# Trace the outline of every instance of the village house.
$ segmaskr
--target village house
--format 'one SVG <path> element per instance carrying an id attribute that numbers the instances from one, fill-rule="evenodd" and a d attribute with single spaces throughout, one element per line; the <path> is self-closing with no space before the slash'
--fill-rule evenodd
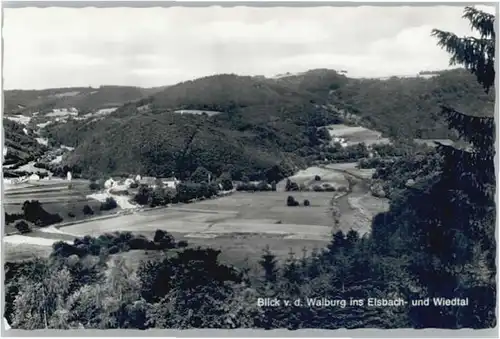
<path id="1" fill-rule="evenodd" d="M 111 178 L 109 178 L 109 179 L 105 181 L 104 186 L 106 188 L 110 188 L 116 185 L 118 183 Z"/>
<path id="2" fill-rule="evenodd" d="M 126 187 L 130 187 L 131 185 L 135 183 L 134 179 L 130 178 L 126 178 L 128 179 L 125 179 L 124 184 Z"/>
<path id="3" fill-rule="evenodd" d="M 169 177 L 167 178 L 161 178 L 162 183 L 166 186 L 164 187 L 172 188 L 176 188 L 177 186 L 180 182 L 181 181 L 174 177 Z"/>
<path id="4" fill-rule="evenodd" d="M 145 176 L 147 177 L 143 177 L 139 180 L 139 184 L 142 185 L 143 185 L 152 186 L 150 187 L 156 186 L 156 182 L 157 178 L 155 177 L 149 177 Z"/>
<path id="5" fill-rule="evenodd" d="M 40 180 L 40 176 L 36 174 L 32 174 L 28 179 L 30 181 L 38 181 Z"/>

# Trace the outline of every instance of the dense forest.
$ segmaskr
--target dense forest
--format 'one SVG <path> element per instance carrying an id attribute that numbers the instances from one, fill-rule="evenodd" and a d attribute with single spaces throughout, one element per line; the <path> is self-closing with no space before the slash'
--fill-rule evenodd
<path id="1" fill-rule="evenodd" d="M 391 209 L 374 217 L 371 234 L 360 237 L 355 231 L 334 233 L 327 248 L 300 255 L 292 253 L 286 262 L 279 262 L 270 249 L 264 249 L 260 262 L 260 274 L 253 274 L 245 267 L 234 267 L 219 260 L 220 252 L 209 248 L 193 248 L 177 241 L 167 232 L 158 230 L 152 240 L 126 233 L 117 233 L 76 239 L 74 245 L 55 244 L 51 257 L 23 263 L 6 263 L 6 317 L 14 328 L 32 329 L 45 328 L 137 328 L 265 328 L 323 328 L 491 328 L 496 326 L 496 276 L 494 140 L 495 134 L 491 94 L 466 99 L 464 105 L 448 96 L 445 100 L 439 93 L 448 93 L 447 85 L 465 89 L 456 83 L 443 80 L 440 76 L 448 77 L 457 72 L 466 77 L 462 71 L 452 71 L 431 79 L 440 79 L 442 91 L 427 93 L 439 99 L 420 99 L 437 106 L 392 110 L 372 108 L 374 125 L 391 132 L 390 120 L 401 123 L 394 115 L 421 119 L 417 126 L 437 128 L 422 122 L 437 113 L 458 138 L 464 138 L 469 146 L 462 148 L 441 144 L 435 149 L 416 150 L 403 154 L 398 160 L 376 164 L 376 177 L 390 187 Z M 262 106 L 240 98 L 232 104 L 215 102 L 208 108 L 221 110 L 227 113 L 195 125 L 194 117 L 168 115 L 160 111 L 172 105 L 189 105 L 179 95 L 125 106 L 110 118 L 120 125 L 115 129 L 103 119 L 103 126 L 82 127 L 87 136 L 77 143 L 74 160 L 102 171 L 106 166 L 121 171 L 120 158 L 130 163 L 134 156 L 146 153 L 148 170 L 154 173 L 170 170 L 177 164 L 164 165 L 164 159 L 171 155 L 184 166 L 195 159 L 211 156 L 223 163 L 238 163 L 239 151 L 261 170 L 273 164 L 257 162 L 272 154 L 271 140 L 278 145 L 285 128 L 273 135 L 272 123 L 305 132 L 317 120 L 335 118 L 337 112 L 309 110 L 305 121 L 293 109 L 301 108 L 291 99 L 291 109 L 265 110 L 275 104 L 274 87 L 263 88 L 262 96 L 252 96 L 253 100 L 269 103 Z M 464 66 L 485 92 L 490 94 L 495 78 L 494 63 L 495 49 L 494 16 L 467 6 L 463 14 L 481 38 L 459 37 L 452 33 L 436 30 L 432 32 L 439 44 L 449 52 L 453 63 Z M 427 298 L 468 298 L 468 306 L 439 306 L 417 307 L 410 304 L 392 307 L 368 304 L 368 298 L 415 300 Z M 129 250 L 149 249 L 158 254 L 155 258 L 141 262 L 137 268 L 129 267 L 121 255 Z M 360 114 L 368 116 L 365 105 L 378 102 L 376 98 L 362 99 L 372 94 L 347 94 L 347 86 L 343 96 L 350 95 Z M 248 148 L 258 130 L 253 121 L 267 122 L 262 132 L 271 134 L 252 150 Z M 306 298 L 347 300 L 335 306 L 310 306 Z M 150 102 L 156 106 L 149 114 L 137 116 L 132 105 L 145 105 Z M 258 298 L 275 298 L 281 301 L 280 307 L 258 305 Z M 293 153 L 303 135 L 299 133 L 293 138 L 284 138 Z M 311 91 L 310 99 L 321 106 L 321 92 Z M 408 95 L 408 106 L 419 105 L 414 95 Z M 289 81 L 288 86 L 302 90 L 300 81 Z M 302 299 L 302 304 L 284 305 L 284 301 Z M 330 95 L 341 89 L 343 84 L 325 91 Z M 248 117 L 250 126 L 237 128 Z M 69 138 L 69 132 L 59 131 L 61 138 Z M 405 90 L 401 83 L 392 95 Z M 147 136 L 150 144 L 140 146 Z M 210 171 L 218 165 L 205 165 Z M 417 133 L 410 127 L 406 133 Z M 241 79 L 230 75 L 227 79 Z"/>
<path id="2" fill-rule="evenodd" d="M 47 148 L 36 141 L 33 131 L 18 123 L 3 118 L 4 138 L 4 145 L 8 150 L 3 162 L 3 165 L 10 165 L 23 164 L 35 160 L 46 151 Z"/>

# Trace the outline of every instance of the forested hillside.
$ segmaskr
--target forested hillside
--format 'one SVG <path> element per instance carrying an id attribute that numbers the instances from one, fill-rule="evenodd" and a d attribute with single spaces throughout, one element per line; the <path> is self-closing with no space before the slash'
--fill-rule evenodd
<path id="1" fill-rule="evenodd" d="M 65 161 L 70 166 L 79 165 L 84 173 L 126 173 L 138 171 L 142 173 L 159 176 L 176 172 L 181 178 L 190 174 L 200 165 L 219 175 L 226 170 L 223 165 L 232 164 L 235 179 L 244 175 L 256 179 L 265 178 L 265 172 L 274 166 L 279 166 L 285 173 L 318 157 L 318 146 L 322 144 L 314 131 L 324 125 L 345 121 L 346 113 L 354 114 L 359 124 L 378 130 L 394 139 L 415 138 L 452 138 L 456 136 L 448 127 L 438 108 L 442 104 L 456 102 L 459 108 L 472 109 L 476 112 L 493 114 L 494 94 L 485 94 L 472 76 L 461 69 L 443 72 L 431 79 L 415 78 L 380 80 L 351 79 L 332 70 L 321 69 L 278 79 L 229 75 L 211 76 L 169 87 L 149 97 L 125 105 L 104 119 L 92 122 L 77 121 L 49 126 L 46 133 L 54 141 L 77 148 Z M 177 114 L 172 113 L 181 109 L 217 111 L 221 114 L 213 116 Z"/>
<path id="2" fill-rule="evenodd" d="M 29 115 L 36 112 L 49 112 L 53 109 L 70 108 L 76 108 L 80 113 L 84 114 L 94 110 L 110 107 L 117 107 L 129 102 L 143 98 L 156 92 L 161 90 L 161 88 L 152 88 L 148 89 L 136 87 L 116 86 L 102 86 L 98 88 L 86 87 L 63 88 L 42 90 L 10 90 L 4 91 L 4 97 L 5 101 L 4 112 L 8 114 L 25 114 Z"/>
<path id="3" fill-rule="evenodd" d="M 25 126 L 10 120 L 3 118 L 4 138 L 4 146 L 8 149 L 4 159 L 3 165 L 12 165 L 23 164 L 34 160 L 43 153 L 47 149 L 36 141 L 32 130 L 27 129 Z"/>
<path id="4" fill-rule="evenodd" d="M 362 117 L 365 124 L 392 137 L 435 138 L 445 138 L 453 136 L 440 111 L 440 105 L 446 105 L 453 104 L 458 111 L 471 112 L 470 114 L 492 116 L 494 111 L 495 96 L 493 92 L 485 93 L 472 74 L 463 69 L 456 69 L 448 71 L 439 72 L 437 76 L 428 79 L 424 78 L 398 78 L 394 77 L 386 80 L 364 79 L 351 79 L 348 84 L 339 88 L 331 94 L 330 100 L 339 107 Z"/>

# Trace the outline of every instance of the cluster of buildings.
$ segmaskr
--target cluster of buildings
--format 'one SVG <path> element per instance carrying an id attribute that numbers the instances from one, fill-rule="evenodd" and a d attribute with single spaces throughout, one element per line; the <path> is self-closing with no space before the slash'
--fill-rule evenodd
<path id="1" fill-rule="evenodd" d="M 175 189 L 181 181 L 174 177 L 161 178 L 151 177 L 142 177 L 139 175 L 134 176 L 123 180 L 114 180 L 112 177 L 105 181 L 104 186 L 107 189 L 111 189 L 115 190 L 120 189 L 126 189 L 130 188 L 132 184 L 145 185 L 155 188 L 160 180 L 165 187 Z"/>
<path id="2" fill-rule="evenodd" d="M 340 145 L 344 148 L 348 146 L 347 141 L 345 138 L 339 137 L 333 137 L 332 141 L 336 143 L 340 143 Z"/>

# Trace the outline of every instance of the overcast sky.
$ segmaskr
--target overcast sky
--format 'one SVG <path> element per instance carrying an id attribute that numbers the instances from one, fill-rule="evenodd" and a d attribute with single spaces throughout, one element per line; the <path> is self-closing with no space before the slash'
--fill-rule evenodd
<path id="1" fill-rule="evenodd" d="M 149 87 L 167 85 L 203 76 L 220 73 L 273 76 L 280 73 L 304 71 L 315 68 L 347 69 L 349 75 L 355 77 L 367 77 L 414 74 L 422 70 L 435 70 L 448 68 L 449 55 L 436 46 L 436 39 L 429 36 L 433 28 L 451 31 L 460 35 L 470 35 L 468 22 L 461 18 L 463 7 L 442 6 L 424 7 L 362 7 L 261 8 L 240 7 L 228 8 L 216 7 L 194 8 L 34 8 L 4 9 L 3 37 L 4 41 L 4 89 L 34 89 L 77 86 L 128 85 Z"/>

